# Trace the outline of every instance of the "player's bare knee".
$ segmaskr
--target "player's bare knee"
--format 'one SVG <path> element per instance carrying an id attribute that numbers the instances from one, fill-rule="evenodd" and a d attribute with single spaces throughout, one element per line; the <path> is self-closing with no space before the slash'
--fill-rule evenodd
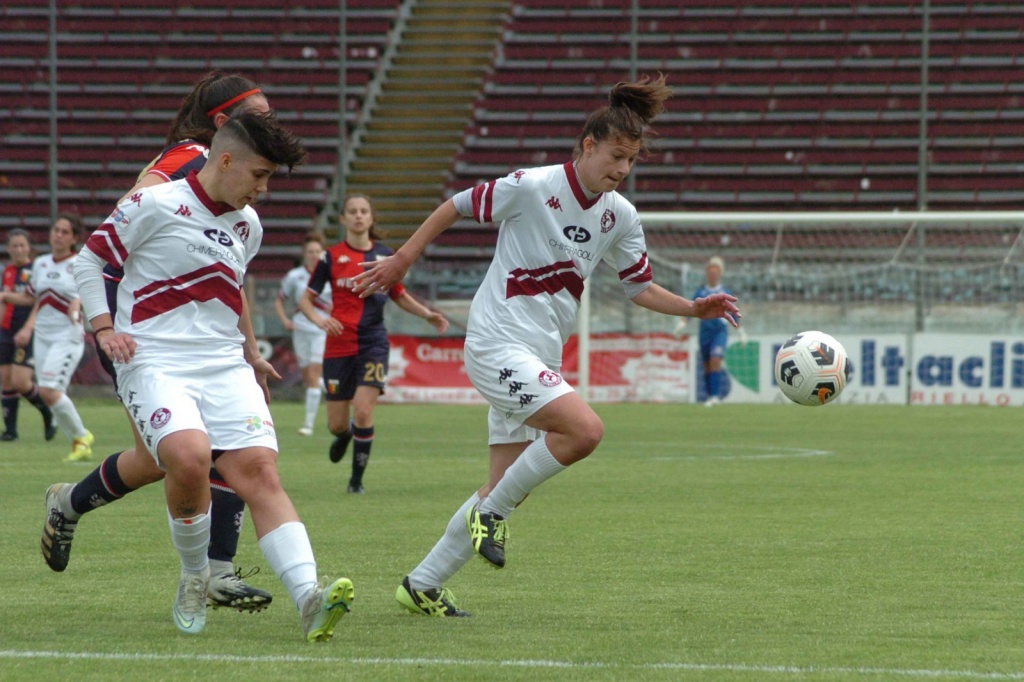
<path id="1" fill-rule="evenodd" d="M 598 446 L 603 438 L 604 430 L 603 422 L 592 411 L 587 417 L 576 420 L 573 424 L 569 434 L 574 444 L 577 459 L 583 459 L 594 451 Z"/>
<path id="2" fill-rule="evenodd" d="M 161 460 L 167 469 L 168 475 L 172 475 L 177 481 L 195 483 L 200 486 L 208 480 L 211 461 L 209 455 L 198 451 L 179 450 L 173 452 L 161 454 Z"/>
<path id="3" fill-rule="evenodd" d="M 355 409 L 353 416 L 353 420 L 354 425 L 360 428 L 368 428 L 372 426 L 373 422 L 373 408 Z"/>
<path id="4" fill-rule="evenodd" d="M 276 464 L 276 456 L 270 450 L 246 457 L 238 472 L 242 480 L 239 482 L 242 487 L 250 489 L 251 493 L 260 494 L 271 492 L 275 492 L 281 488 L 280 480 Z M 240 485 L 234 485 L 237 492 Z"/>

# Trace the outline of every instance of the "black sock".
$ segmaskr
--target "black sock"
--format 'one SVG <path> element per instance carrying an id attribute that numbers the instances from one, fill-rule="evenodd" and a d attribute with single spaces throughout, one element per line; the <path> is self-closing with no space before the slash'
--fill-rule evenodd
<path id="1" fill-rule="evenodd" d="M 71 506 L 76 513 L 83 514 L 110 503 L 135 490 L 124 483 L 117 470 L 117 461 L 122 453 L 118 452 L 108 456 L 101 464 L 73 487 L 70 497 Z"/>
<path id="2" fill-rule="evenodd" d="M 45 416 L 51 415 L 51 411 L 49 407 L 42 398 L 39 392 L 38 385 L 33 382 L 31 389 L 21 395 Z"/>
<path id="3" fill-rule="evenodd" d="M 20 400 L 19 393 L 12 391 L 3 391 L 0 397 L 0 405 L 2 405 L 2 411 L 5 431 L 12 435 L 17 435 L 17 421 L 18 405 Z"/>
<path id="4" fill-rule="evenodd" d="M 244 515 L 245 503 L 227 484 L 215 469 L 211 469 L 210 475 L 211 491 L 211 531 L 208 555 L 209 559 L 232 563 L 236 553 Z"/>
<path id="5" fill-rule="evenodd" d="M 363 475 L 367 466 L 373 441 L 374 433 L 374 426 L 363 428 L 358 427 L 353 424 L 351 428 L 353 436 L 353 446 L 352 475 L 350 481 L 350 485 L 356 486 L 361 485 Z"/>

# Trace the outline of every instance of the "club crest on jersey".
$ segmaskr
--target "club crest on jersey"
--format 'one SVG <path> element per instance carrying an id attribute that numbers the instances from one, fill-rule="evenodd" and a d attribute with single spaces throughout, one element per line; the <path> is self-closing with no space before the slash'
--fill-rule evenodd
<path id="1" fill-rule="evenodd" d="M 601 232 L 606 233 L 612 230 L 616 223 L 616 218 L 614 213 L 610 209 L 606 209 L 601 219 Z"/>
<path id="2" fill-rule="evenodd" d="M 558 373 L 550 370 L 542 370 L 538 377 L 540 384 L 546 387 L 553 387 L 562 383 L 563 379 Z"/>
<path id="3" fill-rule="evenodd" d="M 155 429 L 159 429 L 165 426 L 169 423 L 171 416 L 171 412 L 166 408 L 159 408 L 150 416 L 150 426 Z"/>
<path id="4" fill-rule="evenodd" d="M 250 234 L 250 229 L 248 224 L 246 221 L 242 221 L 235 224 L 232 229 L 242 242 L 247 242 Z"/>

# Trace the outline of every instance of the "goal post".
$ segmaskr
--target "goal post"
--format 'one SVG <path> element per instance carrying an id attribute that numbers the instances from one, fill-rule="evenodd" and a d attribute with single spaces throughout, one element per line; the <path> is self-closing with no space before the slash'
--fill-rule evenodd
<path id="1" fill-rule="evenodd" d="M 1024 282 L 1024 212 L 1009 211 L 929 212 L 831 212 L 763 213 L 654 212 L 640 213 L 656 283 L 689 299 L 705 281 L 704 266 L 713 255 L 726 262 L 721 282 L 737 295 L 748 335 L 783 341 L 793 333 L 810 329 L 849 334 L 901 335 L 910 341 L 914 333 L 931 332 L 966 334 L 1018 333 L 1021 329 L 1022 289 Z M 682 337 L 673 334 L 677 320 L 645 310 L 626 301 L 614 269 L 602 263 L 587 281 L 578 342 L 577 382 L 592 400 L 694 400 L 693 336 L 699 323 L 689 322 Z M 736 363 L 753 362 L 752 353 L 731 337 L 725 363 L 733 370 L 742 370 Z M 631 383 L 631 389 L 605 390 L 608 380 Z M 678 363 L 691 373 L 674 384 L 678 376 Z"/>

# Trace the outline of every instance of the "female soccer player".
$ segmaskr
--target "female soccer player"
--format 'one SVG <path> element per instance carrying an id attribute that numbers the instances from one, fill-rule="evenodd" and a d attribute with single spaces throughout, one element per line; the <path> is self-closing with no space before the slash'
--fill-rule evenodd
<path id="1" fill-rule="evenodd" d="M 703 319 L 699 325 L 699 352 L 703 368 L 703 376 L 706 398 L 704 405 L 710 408 L 723 400 L 726 387 L 723 362 L 727 344 L 728 327 L 723 319 Z M 721 276 L 724 270 L 724 262 L 719 256 L 713 256 L 707 263 L 705 268 L 706 284 L 695 291 L 694 298 L 704 297 L 718 293 L 730 294 L 734 293 L 721 284 Z M 686 325 L 686 319 L 682 317 L 675 327 L 675 335 L 681 335 Z M 741 325 L 737 329 L 741 343 L 746 343 L 746 333 Z"/>
<path id="2" fill-rule="evenodd" d="M 15 344 L 14 337 L 28 318 L 34 300 L 26 291 L 30 280 L 33 255 L 28 232 L 19 228 L 13 228 L 7 234 L 7 248 L 11 262 L 3 269 L 0 301 L 3 305 L 3 313 L 0 319 L 0 380 L 4 389 L 1 398 L 5 431 L 0 436 L 0 441 L 13 441 L 18 439 L 17 417 L 19 404 L 19 396 L 23 397 L 39 410 L 43 418 L 45 440 L 52 440 L 57 430 L 53 423 L 53 414 L 41 396 L 33 375 L 33 357 L 31 341 L 21 348 Z"/>
<path id="3" fill-rule="evenodd" d="M 142 189 L 182 178 L 204 167 L 213 136 L 233 112 L 244 110 L 267 112 L 269 107 L 265 96 L 251 81 L 241 76 L 212 72 L 202 79 L 184 99 L 167 135 L 167 147 L 143 170 L 137 183 L 121 200 L 132 198 Z M 141 487 L 162 479 L 164 474 L 154 463 L 140 437 L 135 419 L 129 415 L 135 437 L 135 447 L 109 456 L 92 472 L 77 484 L 54 484 L 47 493 L 48 516 L 41 539 L 41 552 L 52 571 L 64 571 L 68 563 L 71 544 L 78 520 L 82 515 L 116 500 Z M 272 594 L 243 582 L 240 570 L 233 567 L 244 511 L 244 504 L 216 470 L 210 469 L 214 516 L 209 554 L 211 561 L 210 601 L 213 606 L 233 608 L 242 611 L 258 612 L 271 603 Z M 104 268 L 104 281 L 110 311 L 115 312 L 118 288 L 122 275 L 121 268 L 108 264 Z M 116 371 L 106 354 L 98 352 L 104 367 L 117 383 Z M 252 329 L 243 292 L 244 308 L 240 324 Z M 118 219 L 120 209 L 116 209 L 111 219 Z M 265 383 L 262 390 L 268 395 Z"/>
<path id="4" fill-rule="evenodd" d="M 352 582 L 342 577 L 325 588 L 319 587 L 314 555 L 305 529 L 277 476 L 277 444 L 273 422 L 257 377 L 274 371 L 259 355 L 251 330 L 243 330 L 242 280 L 264 236 L 259 218 L 251 206 L 279 165 L 290 169 L 306 158 L 300 141 L 280 127 L 273 115 L 242 111 L 224 123 L 212 142 L 208 163 L 182 180 L 144 189 L 120 203 L 118 212 L 91 235 L 75 273 L 89 317 L 102 348 L 117 365 L 121 401 L 134 416 L 154 461 L 166 470 L 165 491 L 172 541 L 181 558 L 181 575 L 172 613 L 176 627 L 186 634 L 199 634 L 205 627 L 209 575 L 210 499 L 208 472 L 214 460 L 228 484 L 250 505 L 261 552 L 286 587 L 299 612 L 307 641 L 330 640 L 336 621 L 348 610 L 353 596 Z M 124 268 L 123 286 L 119 290 L 116 323 L 110 314 L 100 273 L 104 263 Z M 208 243 L 217 248 L 194 248 Z"/>
<path id="5" fill-rule="evenodd" d="M 15 346 L 23 347 L 32 343 L 40 394 L 53 413 L 55 422 L 71 441 L 71 450 L 64 461 L 85 461 L 91 458 L 94 436 L 85 427 L 72 401 L 65 393 L 84 352 L 83 329 L 80 300 L 73 273 L 77 255 L 74 248 L 82 231 L 82 220 L 75 214 L 60 214 L 48 232 L 51 253 L 37 257 L 33 263 L 27 292 L 35 302 L 21 329 L 14 335 Z"/>
<path id="6" fill-rule="evenodd" d="M 303 425 L 299 430 L 300 435 L 311 436 L 322 395 L 322 364 L 327 334 L 310 321 L 297 307 L 306 290 L 311 275 L 324 252 L 325 242 L 323 234 L 316 229 L 307 233 L 304 244 L 302 265 L 290 270 L 282 280 L 280 290 L 274 304 L 275 311 L 285 329 L 292 333 L 292 343 L 297 362 L 300 368 L 305 389 L 305 415 Z M 327 311 L 331 309 L 330 284 L 326 283 L 320 295 L 312 302 L 318 310 Z M 290 318 L 285 309 L 285 301 L 297 308 Z"/>
<path id="7" fill-rule="evenodd" d="M 411 612 L 437 616 L 465 616 L 443 584 L 476 553 L 498 568 L 504 566 L 508 515 L 536 486 L 592 453 L 603 437 L 603 422 L 559 375 L 562 348 L 574 328 L 584 281 L 603 258 L 615 264 L 626 296 L 638 305 L 668 315 L 726 319 L 734 323 L 738 313 L 732 296 L 721 294 L 690 301 L 653 284 L 642 228 L 633 206 L 615 191 L 646 147 L 645 129 L 671 93 L 662 76 L 653 81 L 646 77 L 635 83 L 619 83 L 610 90 L 609 105 L 594 111 L 585 123 L 570 162 L 560 165 L 524 170 L 459 193 L 440 206 L 392 257 L 366 265 L 366 272 L 356 277 L 356 290 L 366 298 L 395 285 L 432 240 L 464 215 L 482 222 L 501 221 L 493 262 L 471 305 L 465 344 L 465 365 L 471 381 L 490 403 L 489 426 L 490 476 L 486 484 L 470 496 L 450 520 L 444 534 L 424 560 L 403 581 L 395 596 Z"/>
<path id="8" fill-rule="evenodd" d="M 443 334 L 449 323 L 439 312 L 432 311 L 415 299 L 396 281 L 387 294 L 380 292 L 363 298 L 351 290 L 352 278 L 362 273 L 363 264 L 376 261 L 393 253 L 391 249 L 379 243 L 375 212 L 369 197 L 355 193 L 345 199 L 340 220 L 345 229 L 345 240 L 326 251 L 310 277 L 307 290 L 299 302 L 299 308 L 314 324 L 328 334 L 324 357 L 328 427 L 335 438 L 329 450 L 330 461 L 337 463 L 343 458 L 349 441 L 353 441 L 352 473 L 347 488 L 349 493 L 364 493 L 362 479 L 367 465 L 374 436 L 373 412 L 386 383 L 390 348 L 383 322 L 383 307 L 389 297 L 404 310 L 424 319 Z M 316 311 L 315 301 L 328 283 L 333 283 L 331 315 L 325 317 Z"/>

